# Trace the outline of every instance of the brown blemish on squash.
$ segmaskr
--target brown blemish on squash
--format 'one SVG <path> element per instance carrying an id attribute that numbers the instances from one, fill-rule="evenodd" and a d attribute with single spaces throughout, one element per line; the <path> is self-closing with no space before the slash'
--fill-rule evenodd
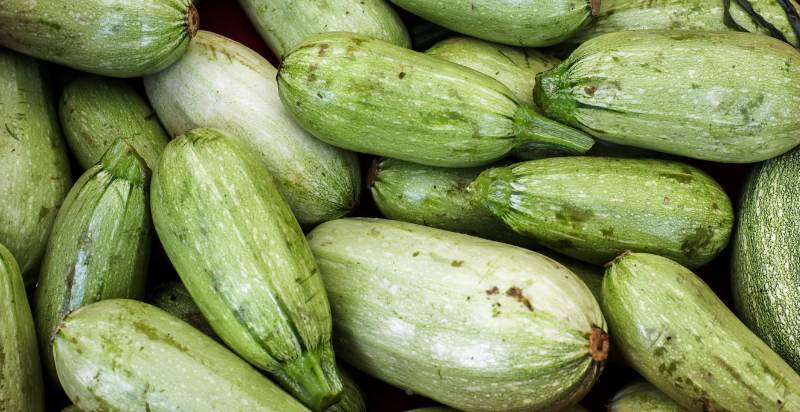
<path id="1" fill-rule="evenodd" d="M 605 331 L 598 327 L 593 325 L 590 333 L 589 334 L 589 351 L 592 358 L 597 362 L 604 362 L 608 357 L 610 343 L 608 335 Z"/>
<path id="2" fill-rule="evenodd" d="M 192 3 L 187 10 L 187 16 L 186 20 L 187 28 L 189 34 L 191 38 L 194 38 L 197 33 L 199 29 L 200 25 L 199 13 L 198 13 L 196 8 Z"/>
<path id="3" fill-rule="evenodd" d="M 513 286 L 505 292 L 506 296 L 512 297 L 526 307 L 529 311 L 533 311 L 533 307 L 528 298 L 524 295 L 522 291 L 519 287 Z"/>
<path id="4" fill-rule="evenodd" d="M 496 286 L 495 286 L 491 288 L 487 290 L 486 289 L 486 294 L 489 295 L 495 295 L 499 294 L 499 288 Z"/>

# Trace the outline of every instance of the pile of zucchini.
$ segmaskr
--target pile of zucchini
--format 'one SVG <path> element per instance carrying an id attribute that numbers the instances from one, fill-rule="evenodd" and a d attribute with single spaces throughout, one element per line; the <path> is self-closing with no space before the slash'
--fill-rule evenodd
<path id="1" fill-rule="evenodd" d="M 355 412 L 390 410 L 496 412 L 559 411 L 800 411 L 800 251 L 793 248 L 800 233 L 800 87 L 800 17 L 797 4 L 782 0 L 449 0 L 240 0 L 220 7 L 239 8 L 276 57 L 272 62 L 239 42 L 201 28 L 205 2 L 190 0 L 0 0 L 0 369 L 0 412 L 200 411 Z M 371 379 L 420 396 L 387 401 Z M 748 179 L 734 182 L 726 173 L 750 169 Z M 715 277 L 713 290 L 696 272 Z"/>

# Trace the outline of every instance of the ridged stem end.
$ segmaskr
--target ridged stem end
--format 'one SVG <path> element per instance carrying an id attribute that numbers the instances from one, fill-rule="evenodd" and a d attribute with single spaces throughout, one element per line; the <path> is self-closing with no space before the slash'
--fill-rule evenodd
<path id="1" fill-rule="evenodd" d="M 527 105 L 520 105 L 514 119 L 518 147 L 532 142 L 552 147 L 563 151 L 568 154 L 585 154 L 594 144 L 594 139 L 583 132 L 549 119 L 538 113 Z"/>
<path id="2" fill-rule="evenodd" d="M 194 38 L 199 30 L 200 26 L 200 21 L 199 14 L 194 4 L 190 4 L 187 10 L 186 25 L 187 23 L 187 30 L 191 38 Z"/>
<path id="3" fill-rule="evenodd" d="M 283 368 L 272 373 L 278 383 L 313 411 L 322 411 L 341 400 L 343 386 L 336 369 L 332 348 L 323 348 L 312 351 L 307 351 L 298 358 L 284 364 Z"/>
<path id="4" fill-rule="evenodd" d="M 512 183 L 515 178 L 511 167 L 499 167 L 489 169 L 481 173 L 476 180 L 471 183 L 467 190 L 473 193 L 476 200 L 489 210 L 492 214 L 501 219 L 507 214 L 509 206 L 509 202 L 512 192 Z"/>
<path id="5" fill-rule="evenodd" d="M 148 186 L 150 179 L 150 171 L 145 162 L 136 151 L 123 139 L 119 139 L 110 147 L 102 157 L 99 163 L 102 168 L 116 178 L 125 180 L 136 186 Z"/>

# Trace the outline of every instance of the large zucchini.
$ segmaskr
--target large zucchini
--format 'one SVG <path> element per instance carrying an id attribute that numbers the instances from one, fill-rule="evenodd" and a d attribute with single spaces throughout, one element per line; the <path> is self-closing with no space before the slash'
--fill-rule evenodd
<path id="1" fill-rule="evenodd" d="M 62 140 L 45 68 L 36 60 L 8 50 L 0 49 L 0 117 L 3 123 L 0 127 L 0 240 L 15 256 L 27 283 L 34 281 L 36 277 L 34 269 L 38 266 L 58 210 L 72 183 L 69 164 L 65 147 Z"/>
<path id="2" fill-rule="evenodd" d="M 108 149 L 118 140 L 124 140 L 142 157 L 150 169 L 154 168 L 169 139 L 149 105 L 126 81 L 90 75 L 84 75 L 74 79 L 64 87 L 60 101 L 59 113 L 65 136 L 73 154 L 84 169 L 94 166 Z"/>
<path id="3" fill-rule="evenodd" d="M 3 320 L 0 324 L 0 410 L 8 412 L 44 412 L 44 389 L 40 364 L 35 326 L 26 294 L 24 282 L 18 265 L 10 251 L 0 244 L 0 309 L 3 315 Z"/>
<path id="4" fill-rule="evenodd" d="M 800 205 L 800 148 L 757 166 L 746 183 L 738 212 L 739 220 L 733 244 L 733 252 L 731 285 L 736 311 L 743 322 L 798 371 L 800 371 L 800 347 L 796 342 L 800 327 L 800 273 L 797 269 L 800 264 L 800 252 L 792 246 L 797 238 L 796 226 L 800 211 L 796 206 Z"/>
<path id="5" fill-rule="evenodd" d="M 236 138 L 214 129 L 196 129 L 172 141 L 165 150 L 153 177 L 151 206 L 156 230 L 167 254 L 194 300 L 218 336 L 244 359 L 266 371 L 293 395 L 315 410 L 321 410 L 338 400 L 342 386 L 337 376 L 331 341 L 331 320 L 328 302 L 316 264 L 299 225 L 259 158 Z"/>
<path id="6" fill-rule="evenodd" d="M 718 411 L 787 411 L 800 410 L 800 376 L 737 318 L 702 280 L 689 270 L 666 258 L 654 255 L 634 253 L 618 257 L 607 270 L 603 284 L 601 303 L 616 345 L 629 364 L 653 384 L 681 405 L 691 410 Z"/>
<path id="7" fill-rule="evenodd" d="M 43 367 L 53 382 L 57 380 L 52 354 L 52 339 L 65 316 L 73 310 L 100 300 L 115 298 L 141 299 L 144 294 L 152 231 L 148 199 L 149 171 L 143 160 L 123 141 L 118 141 L 103 157 L 100 163 L 83 174 L 70 191 L 58 213 L 43 261 L 34 299 L 34 312 L 41 350 Z"/>
<path id="8" fill-rule="evenodd" d="M 328 33 L 310 38 L 287 56 L 278 74 L 279 91 L 284 105 L 300 124 L 320 139 L 343 148 L 439 167 L 472 167 L 490 163 L 506 155 L 516 146 L 531 141 L 548 143 L 582 153 L 591 147 L 593 140 L 583 133 L 544 118 L 528 106 L 520 103 L 509 89 L 497 80 L 460 65 L 363 36 L 346 33 Z"/>
<path id="9" fill-rule="evenodd" d="M 232 412 L 264 411 L 285 412 L 300 412 L 309 410 L 224 347 L 187 324 L 161 310 L 147 304 L 131 300 L 114 299 L 92 304 L 70 314 L 58 330 L 53 343 L 59 378 L 68 396 L 82 411 L 157 412 L 192 411 L 201 412 L 227 411 Z"/>
<path id="10" fill-rule="evenodd" d="M 711 177 L 694 167 L 672 161 L 648 159 L 624 159 L 597 157 L 560 157 L 523 162 L 512 166 L 490 169 L 482 173 L 472 186 L 481 202 L 515 231 L 532 237 L 539 243 L 569 256 L 595 264 L 604 264 L 626 250 L 656 253 L 673 258 L 690 267 L 699 267 L 716 257 L 728 243 L 733 224 L 732 205 L 726 193 Z"/>
<path id="11" fill-rule="evenodd" d="M 115 77 L 135 77 L 159 71 L 173 63 L 182 55 L 199 26 L 199 19 L 192 0 L 93 0 L 47 1 L 4 0 L 0 9 L 0 45 L 43 59 L 83 71 Z"/>
<path id="12" fill-rule="evenodd" d="M 218 128 L 229 132 L 249 144 L 267 168 L 302 225 L 309 226 L 346 215 L 358 200 L 360 188 L 360 176 L 358 160 L 354 154 L 329 146 L 302 130 L 284 109 L 280 101 L 275 80 L 277 70 L 258 54 L 238 43 L 210 32 L 201 31 L 193 41 L 185 57 L 168 69 L 156 75 L 144 78 L 147 93 L 161 120 L 172 135 L 178 135 L 198 127 Z"/>
<path id="13" fill-rule="evenodd" d="M 790 45 L 769 37 L 746 33 L 725 32 L 667 31 L 612 32 L 586 42 L 559 66 L 538 76 L 534 99 L 546 115 L 608 141 L 690 157 L 721 162 L 740 163 L 761 161 L 783 153 L 800 143 L 800 118 L 794 110 L 800 100 L 800 53 Z"/>
<path id="14" fill-rule="evenodd" d="M 609 403 L 608 408 L 608 412 L 686 412 L 686 410 L 671 399 L 665 394 L 648 382 L 639 382 L 628 385 L 616 393 Z"/>
<path id="15" fill-rule="evenodd" d="M 271 49 L 278 57 L 283 56 L 307 38 L 313 35 L 326 32 L 352 32 L 383 40 L 404 47 L 411 47 L 411 41 L 408 32 L 397 14 L 388 3 L 382 0 L 238 0 L 240 4 Z"/>
<path id="16" fill-rule="evenodd" d="M 553 260 L 521 248 L 414 224 L 387 220 L 354 218 L 331 221 L 317 227 L 308 237 L 323 276 L 333 311 L 337 353 L 350 364 L 375 377 L 398 387 L 418 393 L 458 409 L 474 411 L 521 411 L 564 408 L 577 402 L 590 389 L 602 370 L 608 349 L 603 316 L 589 289 L 570 271 Z"/>
<path id="17" fill-rule="evenodd" d="M 423 0 L 390 0 L 395 4 L 415 14 L 449 29 L 475 37 L 510 45 L 518 46 L 539 47 L 553 45 L 566 39 L 591 20 L 592 16 L 597 14 L 601 2 L 597 0 L 491 0 L 487 1 L 455 0 L 443 1 Z"/>

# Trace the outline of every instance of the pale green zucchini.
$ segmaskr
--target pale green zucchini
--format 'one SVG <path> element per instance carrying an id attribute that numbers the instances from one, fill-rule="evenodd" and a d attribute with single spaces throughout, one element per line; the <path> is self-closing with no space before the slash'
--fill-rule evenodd
<path id="1" fill-rule="evenodd" d="M 601 2 L 597 0 L 486 0 L 478 2 L 469 0 L 450 0 L 445 2 L 430 0 L 391 0 L 392 2 L 414 14 L 457 32 L 500 43 L 517 46 L 539 47 L 552 45 L 567 39 L 596 15 Z"/>
<path id="2" fill-rule="evenodd" d="M 546 257 L 517 247 L 409 223 L 378 219 L 342 219 L 321 224 L 307 236 L 323 276 L 333 312 L 337 355 L 366 373 L 400 388 L 424 395 L 454 408 L 472 411 L 523 411 L 564 408 L 577 402 L 590 389 L 602 370 L 608 349 L 603 316 L 589 289 L 565 267 Z"/>
<path id="3" fill-rule="evenodd" d="M 64 87 L 59 104 L 59 114 L 64 133 L 71 150 L 82 167 L 87 169 L 95 165 L 116 140 L 124 140 L 143 158 L 149 168 L 153 169 L 169 139 L 149 105 L 126 81 L 90 75 L 84 75 L 74 79 Z"/>
<path id="4" fill-rule="evenodd" d="M 616 345 L 628 363 L 650 382 L 682 406 L 691 410 L 718 411 L 800 411 L 800 376 L 737 318 L 702 280 L 689 270 L 666 258 L 649 254 L 634 253 L 621 256 L 611 264 L 604 277 L 602 306 Z"/>
<path id="5" fill-rule="evenodd" d="M 200 31 L 193 41 L 187 53 L 179 62 L 159 74 L 144 78 L 147 93 L 163 124 L 172 135 L 178 135 L 199 127 L 218 128 L 229 132 L 248 144 L 259 157 L 275 180 L 280 191 L 287 200 L 301 225 L 310 226 L 348 214 L 357 202 L 360 194 L 360 174 L 358 160 L 354 154 L 335 148 L 316 139 L 297 125 L 281 104 L 275 79 L 277 71 L 269 62 L 245 46 L 210 32 Z"/>
<path id="6" fill-rule="evenodd" d="M 508 88 L 493 78 L 460 65 L 363 36 L 346 33 L 328 33 L 310 38 L 286 57 L 279 72 L 278 85 L 283 104 L 301 125 L 322 140 L 342 148 L 439 167 L 470 167 L 488 164 L 506 155 L 515 147 L 528 142 L 539 142 L 563 147 L 576 153 L 583 153 L 591 147 L 593 140 L 583 133 L 544 118 L 527 105 L 520 103 Z"/>
<path id="7" fill-rule="evenodd" d="M 218 338 L 187 290 L 179 280 L 166 283 L 158 288 L 148 300 L 149 303 L 184 321 L 214 339 Z"/>
<path id="8" fill-rule="evenodd" d="M 284 388 L 317 412 L 338 401 L 342 386 L 337 376 L 331 341 L 331 316 L 321 277 L 300 226 L 259 158 L 235 137 L 215 129 L 196 129 L 172 141 L 165 150 L 153 177 L 151 206 L 156 230 L 167 254 L 195 302 L 218 336 L 245 360 L 270 373 Z"/>
<path id="9" fill-rule="evenodd" d="M 0 242 L 8 248 L 15 257 L 28 284 L 36 279 L 35 269 L 39 264 L 58 210 L 71 185 L 72 181 L 66 150 L 61 137 L 50 89 L 47 82 L 47 72 L 42 64 L 33 59 L 0 47 L 0 137 Z"/>
<path id="10" fill-rule="evenodd" d="M 199 26 L 199 18 L 191 0 L 100 0 L 44 1 L 4 0 L 0 9 L 0 45 L 42 59 L 83 71 L 114 77 L 136 77 L 159 71 L 173 63 L 183 54 Z"/>
<path id="11" fill-rule="evenodd" d="M 59 378 L 68 396 L 82 411 L 153 412 L 193 411 L 198 412 L 248 412 L 252 411 L 299 412 L 309 410 L 224 347 L 182 321 L 153 306 L 132 300 L 114 299 L 92 304 L 70 314 L 58 329 L 53 345 Z"/>
<path id="12" fill-rule="evenodd" d="M 685 412 L 686 410 L 675 402 L 653 385 L 647 382 L 638 382 L 625 387 L 616 393 L 609 403 L 608 408 L 608 412 Z"/>
<path id="13" fill-rule="evenodd" d="M 0 411 L 11 412 L 44 412 L 44 390 L 39 357 L 36 332 L 33 319 L 27 297 L 23 278 L 16 261 L 10 251 L 0 244 L 0 310 L 4 316 L 0 325 Z"/>
<path id="14" fill-rule="evenodd" d="M 656 253 L 673 258 L 693 268 L 709 262 L 721 252 L 727 244 L 733 227 L 733 212 L 731 203 L 725 191 L 709 176 L 695 167 L 671 161 L 650 159 L 623 159 L 599 157 L 559 157 L 524 162 L 506 167 L 490 169 L 482 173 L 470 187 L 490 211 L 519 233 L 533 237 L 540 244 L 577 259 L 596 264 L 604 264 L 626 250 Z"/>
<path id="15" fill-rule="evenodd" d="M 404 47 L 411 47 L 411 40 L 404 24 L 391 6 L 385 0 L 239 0 L 239 3 L 275 55 L 281 58 L 304 40 L 312 35 L 328 32 L 352 32 L 383 40 Z"/>
<path id="16" fill-rule="evenodd" d="M 52 339 L 65 316 L 76 309 L 99 300 L 118 298 L 140 299 L 144 296 L 147 265 L 149 260 L 152 231 L 148 199 L 150 174 L 144 162 L 126 142 L 118 141 L 106 153 L 98 165 L 85 172 L 69 192 L 57 216 L 44 258 L 36 289 L 33 306 L 44 368 L 52 382 L 57 382 L 55 366 L 52 356 Z"/>
<path id="17" fill-rule="evenodd" d="M 725 32 L 667 31 L 612 32 L 586 42 L 558 67 L 539 75 L 534 94 L 537 103 L 547 116 L 583 130 L 599 138 L 617 143 L 700 159 L 732 163 L 756 162 L 784 153 L 800 143 L 800 119 L 795 109 L 800 103 L 800 53 L 789 45 L 770 37 L 746 33 Z"/>

